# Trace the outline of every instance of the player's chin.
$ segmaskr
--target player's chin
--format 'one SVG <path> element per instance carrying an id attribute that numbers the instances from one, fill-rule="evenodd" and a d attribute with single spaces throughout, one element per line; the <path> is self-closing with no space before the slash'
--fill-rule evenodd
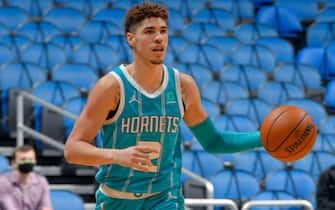
<path id="1" fill-rule="evenodd" d="M 163 59 L 152 59 L 154 60 L 150 60 L 150 63 L 155 65 L 159 65 L 163 63 Z"/>

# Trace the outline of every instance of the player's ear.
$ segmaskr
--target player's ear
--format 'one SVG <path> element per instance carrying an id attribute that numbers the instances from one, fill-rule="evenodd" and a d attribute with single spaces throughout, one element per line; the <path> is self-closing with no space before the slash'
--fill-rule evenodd
<path id="1" fill-rule="evenodd" d="M 126 38 L 128 43 L 131 48 L 134 48 L 135 44 L 135 34 L 128 32 L 126 34 Z"/>

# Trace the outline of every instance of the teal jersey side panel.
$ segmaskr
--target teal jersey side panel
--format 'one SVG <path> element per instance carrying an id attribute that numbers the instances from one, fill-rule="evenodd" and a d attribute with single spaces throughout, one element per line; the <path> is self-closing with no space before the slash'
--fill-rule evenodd
<path id="1" fill-rule="evenodd" d="M 146 173 L 121 166 L 116 164 L 101 166 L 96 176 L 98 182 L 103 183 L 116 190 L 122 191 L 144 193 L 159 192 L 179 185 L 181 162 L 179 123 L 182 118 L 180 89 L 176 80 L 176 70 L 164 67 L 164 78 L 161 90 L 152 94 L 147 93 L 138 86 L 127 73 L 123 67 L 118 67 L 113 72 L 114 76 L 118 77 L 123 90 L 121 93 L 120 105 L 115 117 L 110 120 L 106 121 L 105 125 L 101 128 L 104 148 L 110 148 L 123 149 L 128 147 L 142 144 L 156 146 L 160 147 L 161 155 L 151 161 L 155 167 L 152 171 Z"/>

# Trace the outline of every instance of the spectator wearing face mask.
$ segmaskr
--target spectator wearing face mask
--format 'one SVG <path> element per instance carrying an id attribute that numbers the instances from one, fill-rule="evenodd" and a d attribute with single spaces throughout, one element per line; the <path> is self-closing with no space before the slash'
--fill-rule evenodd
<path id="1" fill-rule="evenodd" d="M 0 210 L 52 210 L 51 205 L 49 189 L 49 185 L 46 178 L 40 175 L 36 174 L 33 170 L 36 163 L 36 154 L 32 146 L 23 146 L 15 148 L 13 156 L 12 163 L 14 170 L 11 171 L 0 176 Z"/>

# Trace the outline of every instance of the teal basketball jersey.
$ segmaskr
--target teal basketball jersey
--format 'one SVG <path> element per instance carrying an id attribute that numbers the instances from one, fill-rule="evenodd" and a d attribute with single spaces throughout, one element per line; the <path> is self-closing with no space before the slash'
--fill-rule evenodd
<path id="1" fill-rule="evenodd" d="M 160 149 L 160 155 L 151 158 L 154 166 L 146 173 L 116 164 L 106 165 L 101 166 L 96 176 L 97 181 L 115 190 L 136 193 L 148 193 L 159 192 L 173 188 L 180 187 L 181 161 L 181 141 L 179 128 L 179 124 L 183 114 L 183 106 L 181 96 L 179 77 L 179 72 L 172 68 L 167 67 L 163 64 L 164 76 L 161 87 L 153 93 L 149 93 L 142 89 L 126 70 L 125 66 L 121 65 L 110 72 L 118 81 L 120 85 L 120 100 L 118 108 L 115 115 L 110 119 L 106 120 L 101 129 L 101 133 L 103 141 L 103 148 L 123 149 L 131 146 L 140 145 L 150 145 Z"/>

